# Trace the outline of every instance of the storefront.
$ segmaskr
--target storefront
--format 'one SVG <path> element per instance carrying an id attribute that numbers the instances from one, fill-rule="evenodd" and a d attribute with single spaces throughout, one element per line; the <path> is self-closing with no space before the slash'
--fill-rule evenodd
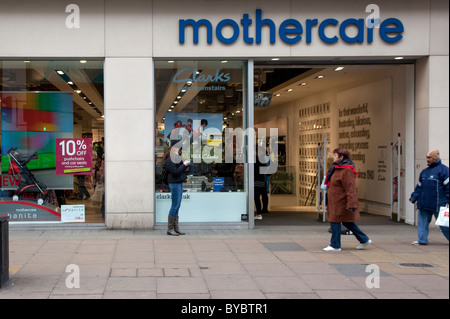
<path id="1" fill-rule="evenodd" d="M 8 0 L 0 3 L 0 26 L 3 31 L 0 52 L 0 93 L 2 116 L 1 128 L 3 213 L 15 218 L 17 222 L 78 222 L 65 220 L 61 209 L 84 209 L 84 223 L 103 223 L 110 229 L 147 229 L 165 227 L 171 196 L 159 181 L 162 157 L 170 144 L 169 134 L 177 127 L 177 134 L 187 134 L 192 142 L 184 151 L 193 163 L 186 181 L 180 221 L 188 228 L 253 228 L 253 161 L 258 155 L 256 146 L 265 143 L 268 158 L 272 159 L 278 169 L 271 175 L 270 206 L 273 211 L 280 207 L 316 206 L 310 191 L 320 176 L 318 145 L 326 141 L 325 161 L 334 147 L 342 146 L 351 150 L 359 170 L 358 186 L 362 211 L 389 216 L 391 209 L 393 176 L 400 176 L 395 210 L 406 223 L 415 224 L 415 209 L 407 201 L 420 171 L 426 165 L 424 157 L 428 149 L 439 148 L 444 163 L 448 165 L 448 9 L 448 2 L 438 0 L 420 1 L 383 1 L 368 5 L 355 1 L 246 1 L 235 6 L 228 1 L 152 1 L 130 0 L 126 4 L 112 0 L 92 1 L 82 0 L 73 5 L 51 0 L 17 2 Z M 31 159 L 24 165 L 37 179 L 16 200 L 17 186 L 8 171 L 11 161 L 8 152 L 12 147 L 38 153 L 39 159 Z M 26 221 L 30 208 L 39 209 L 39 183 L 56 196 L 51 211 Z M 93 184 L 82 199 L 77 198 L 85 189 L 78 190 L 79 177 Z M 35 198 L 25 199 L 24 193 L 34 193 Z"/>

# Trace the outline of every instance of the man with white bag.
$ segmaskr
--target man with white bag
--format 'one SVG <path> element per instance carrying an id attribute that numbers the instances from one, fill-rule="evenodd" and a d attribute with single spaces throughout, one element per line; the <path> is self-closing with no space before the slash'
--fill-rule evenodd
<path id="1" fill-rule="evenodd" d="M 448 205 L 449 201 L 449 168 L 443 164 L 440 159 L 440 155 L 438 150 L 431 150 L 426 157 L 428 167 L 423 170 L 420 174 L 419 180 L 414 191 L 411 195 L 410 202 L 415 204 L 417 201 L 418 215 L 418 240 L 411 243 L 414 245 L 424 245 L 428 244 L 429 225 L 433 215 L 438 218 L 440 207 Z M 440 226 L 440 228 L 445 237 L 449 240 L 449 227 Z"/>

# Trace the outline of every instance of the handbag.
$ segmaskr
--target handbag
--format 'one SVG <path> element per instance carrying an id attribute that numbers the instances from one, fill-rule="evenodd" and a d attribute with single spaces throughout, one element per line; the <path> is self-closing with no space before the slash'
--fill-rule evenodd
<path id="1" fill-rule="evenodd" d="M 163 186 L 168 186 L 168 177 L 169 173 L 165 165 L 163 165 L 161 174 L 160 175 L 160 182 L 161 182 Z"/>
<path id="2" fill-rule="evenodd" d="M 449 206 L 447 205 L 445 206 L 440 207 L 440 209 L 438 217 L 436 220 L 435 225 L 440 226 L 449 227 Z"/>

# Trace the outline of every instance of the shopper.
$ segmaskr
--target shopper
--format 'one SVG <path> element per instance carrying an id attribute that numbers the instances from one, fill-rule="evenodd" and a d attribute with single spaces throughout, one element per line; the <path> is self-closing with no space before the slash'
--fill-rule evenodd
<path id="1" fill-rule="evenodd" d="M 179 228 L 179 211 L 181 204 L 183 193 L 183 182 L 187 179 L 186 170 L 190 163 L 190 161 L 184 159 L 180 154 L 180 146 L 181 142 L 173 141 L 165 156 L 165 163 L 168 174 L 168 181 L 171 192 L 172 202 L 168 217 L 168 227 L 167 234 L 172 236 L 185 235 L 185 233 L 181 232 Z"/>
<path id="2" fill-rule="evenodd" d="M 267 175 L 261 172 L 261 168 L 264 168 L 268 165 L 260 160 L 260 154 L 268 161 L 266 154 L 265 148 L 261 146 L 257 148 L 256 161 L 254 167 L 254 199 L 256 211 L 255 216 L 254 215 L 255 220 L 262 220 L 262 214 L 268 214 L 268 202 L 267 181 Z"/>
<path id="3" fill-rule="evenodd" d="M 420 174 L 419 179 L 414 191 L 411 195 L 410 200 L 411 203 L 417 203 L 418 213 L 418 240 L 412 242 L 413 245 L 424 245 L 428 244 L 429 225 L 433 215 L 437 218 L 438 216 L 440 207 L 449 203 L 449 168 L 441 163 L 439 150 L 434 149 L 428 152 L 426 158 L 428 167 L 423 170 Z M 447 227 L 440 226 L 440 229 L 448 241 L 449 239 L 449 228 Z"/>
<path id="4" fill-rule="evenodd" d="M 327 174 L 325 182 L 328 188 L 327 194 L 328 198 L 327 216 L 331 226 L 332 235 L 330 245 L 322 250 L 327 251 L 341 251 L 341 223 L 350 230 L 360 243 L 355 249 L 363 249 L 372 242 L 359 228 L 355 223 L 360 217 L 360 213 L 358 207 L 358 199 L 355 180 L 357 176 L 356 170 L 353 162 L 350 158 L 350 153 L 345 148 L 338 148 L 333 151 L 333 163 Z"/>
<path id="5" fill-rule="evenodd" d="M 78 199 L 82 201 L 84 196 L 86 197 L 84 199 L 88 199 L 90 198 L 90 194 L 86 186 L 86 179 L 89 178 L 85 175 L 77 175 L 78 183 Z"/>

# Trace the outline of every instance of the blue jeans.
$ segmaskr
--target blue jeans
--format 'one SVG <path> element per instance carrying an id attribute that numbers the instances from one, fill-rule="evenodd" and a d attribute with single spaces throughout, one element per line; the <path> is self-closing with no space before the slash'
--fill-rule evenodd
<path id="1" fill-rule="evenodd" d="M 170 212 L 169 210 L 169 215 L 174 217 L 178 216 L 179 211 L 181 204 L 183 193 L 183 187 L 182 183 L 169 183 L 169 187 L 171 190 L 171 198 L 172 202 Z"/>
<path id="2" fill-rule="evenodd" d="M 432 219 L 433 214 L 437 219 L 439 212 L 434 212 L 423 210 L 419 210 L 418 215 L 418 242 L 422 244 L 428 244 L 429 225 Z M 449 239 L 449 228 L 447 227 L 440 226 L 440 229 L 448 241 Z"/>
<path id="3" fill-rule="evenodd" d="M 341 248 L 341 223 L 330 222 L 332 233 L 330 246 L 334 248 Z M 368 236 L 364 234 L 354 222 L 343 222 L 342 224 L 350 230 L 355 236 L 360 243 L 365 243 L 369 240 Z"/>

